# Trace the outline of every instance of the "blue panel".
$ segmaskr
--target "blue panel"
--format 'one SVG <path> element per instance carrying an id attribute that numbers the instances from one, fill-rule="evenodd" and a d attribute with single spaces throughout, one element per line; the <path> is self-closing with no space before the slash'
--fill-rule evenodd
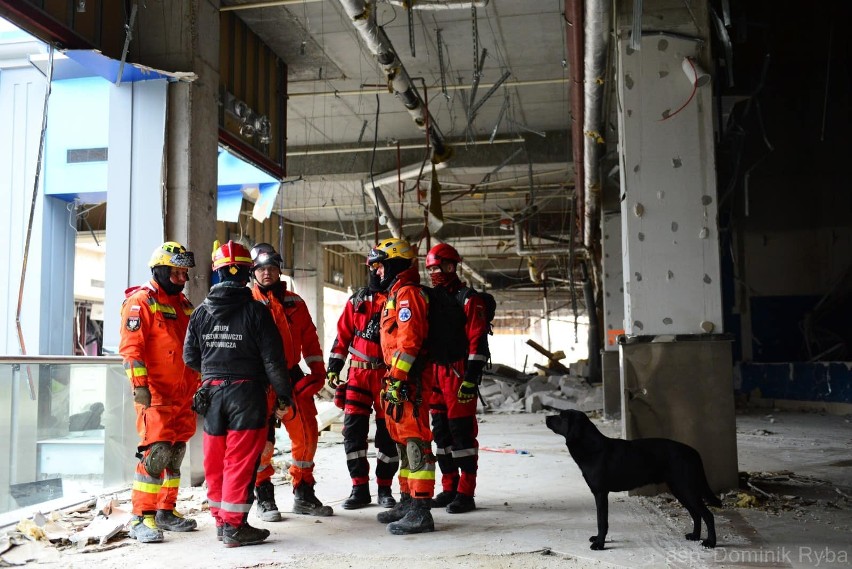
<path id="1" fill-rule="evenodd" d="M 218 189 L 217 208 L 217 220 L 228 222 L 238 222 L 243 198 L 241 187 L 237 185 L 225 186 L 220 185 Z"/>
<path id="2" fill-rule="evenodd" d="M 220 151 L 218 158 L 218 186 L 239 185 L 241 186 L 267 184 L 273 183 L 277 184 L 280 180 L 273 177 L 251 164 L 240 159 L 226 151 Z"/>
<path id="3" fill-rule="evenodd" d="M 98 77 L 91 77 L 54 82 L 49 105 L 49 126 L 46 134 L 44 184 L 45 194 L 69 201 L 79 197 L 90 204 L 93 197 L 103 199 L 107 190 L 107 161 L 68 163 L 68 150 L 108 148 L 109 142 L 108 120 L 109 92 L 111 85 Z"/>
<path id="4" fill-rule="evenodd" d="M 741 391 L 748 393 L 759 388 L 761 398 L 806 401 L 835 402 L 852 403 L 852 364 L 844 362 L 826 362 L 824 363 L 790 363 L 780 364 L 742 363 L 739 367 L 742 380 Z"/>
<path id="5" fill-rule="evenodd" d="M 66 50 L 65 55 L 100 76 L 112 83 L 116 83 L 121 62 L 105 56 L 97 51 L 89 50 Z M 132 82 L 156 79 L 171 79 L 170 75 L 150 68 L 129 63 L 125 63 L 121 75 L 121 82 Z"/>

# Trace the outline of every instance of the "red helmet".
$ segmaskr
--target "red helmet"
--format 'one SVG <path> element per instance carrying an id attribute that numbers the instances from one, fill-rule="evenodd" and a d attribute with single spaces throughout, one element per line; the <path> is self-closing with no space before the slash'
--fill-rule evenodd
<path id="1" fill-rule="evenodd" d="M 461 263 L 461 257 L 455 248 L 445 243 L 440 243 L 431 248 L 426 257 L 426 267 L 441 265 L 444 262 L 450 262 L 456 264 Z"/>
<path id="2" fill-rule="evenodd" d="M 251 267 L 252 263 L 249 251 L 241 244 L 229 240 L 229 241 L 215 250 L 212 256 L 212 267 L 213 271 L 223 268 L 233 266 Z"/>

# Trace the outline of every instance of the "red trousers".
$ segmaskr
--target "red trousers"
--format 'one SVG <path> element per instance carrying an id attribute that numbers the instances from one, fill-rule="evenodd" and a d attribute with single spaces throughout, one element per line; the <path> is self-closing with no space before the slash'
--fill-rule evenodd
<path id="1" fill-rule="evenodd" d="M 442 490 L 472 496 L 475 492 L 478 467 L 478 423 L 476 418 L 477 398 L 461 404 L 458 400 L 457 393 L 464 376 L 464 366 L 461 361 L 451 367 L 434 365 L 435 383 L 431 401 L 432 424 L 433 434 L 436 445 L 436 457 L 441 473 Z"/>
<path id="2" fill-rule="evenodd" d="M 374 440 L 377 453 L 377 459 L 375 471 L 377 486 L 390 487 L 399 466 L 399 458 L 397 448 L 387 429 L 381 394 L 384 384 L 385 368 L 370 369 L 350 366 L 346 383 L 342 387 L 345 391 L 343 407 L 345 412 L 343 434 L 347 465 L 353 485 L 368 484 L 370 467 L 367 458 L 369 423 L 369 417 L 374 409 L 376 414 L 376 431 Z"/>

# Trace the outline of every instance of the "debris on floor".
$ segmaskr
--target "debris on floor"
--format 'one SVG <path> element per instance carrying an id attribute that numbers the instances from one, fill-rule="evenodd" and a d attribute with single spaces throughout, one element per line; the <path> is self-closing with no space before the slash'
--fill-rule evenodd
<path id="1" fill-rule="evenodd" d="M 44 550 L 51 548 L 57 551 L 75 549 L 77 553 L 89 553 L 108 550 L 131 544 L 126 527 L 132 516 L 129 490 L 118 495 L 114 494 L 102 496 L 67 509 L 45 513 L 36 510 L 30 518 L 23 519 L 0 536 L 0 567 L 25 565 L 29 562 L 44 556 Z M 193 515 L 207 509 L 204 488 L 186 488 L 180 490 L 177 509 L 183 513 Z"/>
<path id="2" fill-rule="evenodd" d="M 499 368 L 490 370 L 484 374 L 480 387 L 480 394 L 485 403 L 482 407 L 482 412 L 522 412 L 533 413 L 545 410 L 560 410 L 575 409 L 586 412 L 603 409 L 602 385 L 590 385 L 583 376 L 575 375 L 526 375 L 501 365 Z"/>

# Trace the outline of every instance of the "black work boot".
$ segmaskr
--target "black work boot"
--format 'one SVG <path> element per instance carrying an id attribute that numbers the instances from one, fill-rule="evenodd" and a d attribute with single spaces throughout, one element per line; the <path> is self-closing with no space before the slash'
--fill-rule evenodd
<path id="1" fill-rule="evenodd" d="M 434 531 L 434 522 L 430 511 L 431 507 L 431 499 L 426 498 L 422 499 L 413 499 L 411 508 L 401 520 L 395 522 L 389 523 L 387 527 L 389 532 L 395 535 L 404 535 L 428 532 Z"/>
<path id="2" fill-rule="evenodd" d="M 222 540 L 225 547 L 235 547 L 258 544 L 264 541 L 270 534 L 269 530 L 263 529 L 255 528 L 246 523 L 238 527 L 226 523 L 223 527 L 223 536 Z"/>
<path id="3" fill-rule="evenodd" d="M 393 508 L 397 503 L 395 499 L 392 494 L 391 486 L 378 486 L 378 503 L 381 507 L 388 508 Z"/>
<path id="4" fill-rule="evenodd" d="M 333 513 L 332 507 L 323 505 L 315 495 L 313 485 L 305 483 L 302 483 L 294 488 L 294 501 L 293 512 L 297 514 L 311 515 L 315 516 L 324 517 L 331 516 Z"/>
<path id="5" fill-rule="evenodd" d="M 157 526 L 162 530 L 178 532 L 187 532 L 195 530 L 197 526 L 196 520 L 185 517 L 175 510 L 162 509 L 157 511 L 155 518 Z"/>
<path id="6" fill-rule="evenodd" d="M 438 494 L 433 498 L 431 503 L 432 507 L 441 508 L 448 506 L 456 497 L 456 491 L 443 491 Z"/>
<path id="7" fill-rule="evenodd" d="M 475 510 L 476 508 L 475 502 L 473 496 L 457 493 L 455 498 L 451 503 L 446 506 L 446 511 L 451 514 L 466 513 Z"/>
<path id="8" fill-rule="evenodd" d="M 410 494 L 402 493 L 400 501 L 393 507 L 387 511 L 381 512 L 377 515 L 378 522 L 388 524 L 386 523 L 395 522 L 402 519 L 407 514 L 411 507 L 413 501 Z"/>
<path id="9" fill-rule="evenodd" d="M 358 509 L 368 505 L 371 503 L 371 497 L 368 484 L 359 484 L 357 485 L 353 485 L 350 496 L 342 503 L 342 508 L 347 510 Z"/>
<path id="10" fill-rule="evenodd" d="M 256 511 L 257 515 L 262 521 L 271 522 L 277 522 L 282 521 L 282 517 L 275 502 L 274 491 L 274 487 L 271 481 L 266 481 L 255 487 L 255 492 L 257 499 L 257 507 Z"/>

